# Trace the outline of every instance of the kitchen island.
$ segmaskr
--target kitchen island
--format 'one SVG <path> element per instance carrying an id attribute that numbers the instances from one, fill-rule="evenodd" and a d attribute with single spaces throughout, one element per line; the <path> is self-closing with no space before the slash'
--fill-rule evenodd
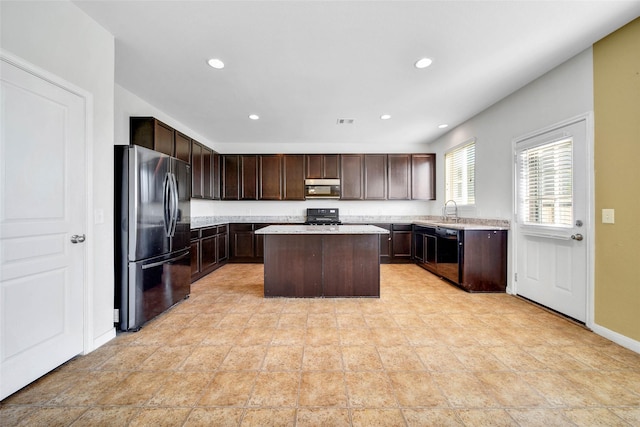
<path id="1" fill-rule="evenodd" d="M 389 234 L 388 230 L 370 225 L 271 225 L 255 232 L 264 235 L 264 297 L 380 297 L 380 257 L 379 234 Z"/>

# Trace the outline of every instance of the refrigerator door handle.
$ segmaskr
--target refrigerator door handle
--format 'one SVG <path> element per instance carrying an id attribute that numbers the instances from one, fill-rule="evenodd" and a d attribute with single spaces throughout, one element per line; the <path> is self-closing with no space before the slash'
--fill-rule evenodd
<path id="1" fill-rule="evenodd" d="M 170 237 L 174 237 L 177 225 L 179 212 L 178 187 L 177 181 L 174 173 L 170 173 L 171 190 L 172 194 L 171 201 L 171 230 Z"/>
<path id="2" fill-rule="evenodd" d="M 163 215 L 164 229 L 167 236 L 171 238 L 171 232 L 172 218 L 170 208 L 171 199 L 172 193 L 170 173 L 166 173 L 163 184 Z"/>

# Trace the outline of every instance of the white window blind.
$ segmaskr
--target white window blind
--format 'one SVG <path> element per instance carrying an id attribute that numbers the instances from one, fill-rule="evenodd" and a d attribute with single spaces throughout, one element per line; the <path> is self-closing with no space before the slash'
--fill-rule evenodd
<path id="1" fill-rule="evenodd" d="M 521 219 L 524 224 L 564 227 L 571 227 L 573 223 L 573 158 L 572 139 L 565 139 L 522 150 L 519 155 L 520 191 L 521 196 L 520 205 Z"/>
<path id="2" fill-rule="evenodd" d="M 445 187 L 446 200 L 453 200 L 459 205 L 471 205 L 475 204 L 475 141 L 453 150 L 445 155 Z"/>

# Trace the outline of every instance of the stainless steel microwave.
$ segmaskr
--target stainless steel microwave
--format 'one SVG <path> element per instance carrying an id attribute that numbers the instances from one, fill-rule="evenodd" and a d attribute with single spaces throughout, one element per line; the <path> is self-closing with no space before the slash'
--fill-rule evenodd
<path id="1" fill-rule="evenodd" d="M 329 198 L 336 199 L 340 198 L 340 179 L 305 179 L 305 198 L 309 199 L 312 198 Z"/>

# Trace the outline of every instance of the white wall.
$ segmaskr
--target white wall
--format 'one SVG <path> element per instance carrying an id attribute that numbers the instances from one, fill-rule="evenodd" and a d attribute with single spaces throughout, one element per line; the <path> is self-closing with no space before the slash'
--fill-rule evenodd
<path id="1" fill-rule="evenodd" d="M 437 171 L 437 202 L 430 206 L 433 210 L 444 202 L 444 155 L 446 151 L 471 138 L 476 137 L 476 208 L 464 211 L 463 215 L 483 218 L 512 219 L 512 185 L 513 181 L 512 158 L 512 141 L 517 137 L 567 119 L 593 110 L 593 50 L 589 48 L 561 65 L 452 130 L 431 144 L 431 150 L 436 153 Z M 440 213 L 432 210 L 431 215 Z"/>
<path id="2" fill-rule="evenodd" d="M 90 232 L 87 242 L 91 247 L 92 259 L 88 260 L 89 281 L 93 299 L 92 315 L 88 321 L 92 337 L 89 345 L 95 348 L 115 335 L 113 324 L 114 275 L 113 268 L 113 87 L 114 77 L 114 37 L 97 24 L 70 2 L 13 2 L 1 1 L 0 5 L 1 25 L 1 46 L 3 50 L 55 75 L 92 94 L 93 98 L 92 145 L 87 149 L 93 153 L 93 162 L 87 168 L 93 186 L 89 191 L 93 208 L 103 210 L 105 222 L 93 225 L 93 214 L 88 219 Z"/>

